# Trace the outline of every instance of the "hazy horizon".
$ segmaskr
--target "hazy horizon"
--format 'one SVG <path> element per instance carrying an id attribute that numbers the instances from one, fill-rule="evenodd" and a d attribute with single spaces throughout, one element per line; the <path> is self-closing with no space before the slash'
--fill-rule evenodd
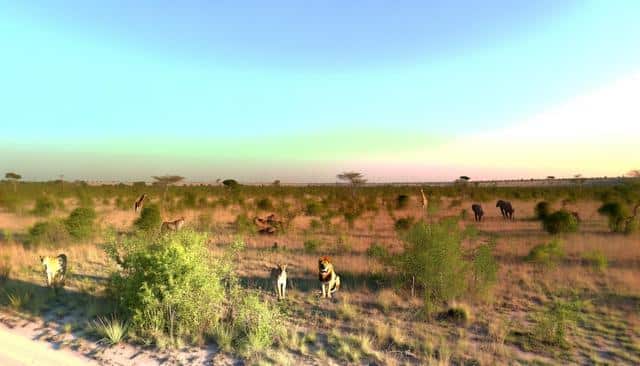
<path id="1" fill-rule="evenodd" d="M 640 1 L 542 1 L 530 3 L 503 1 L 459 1 L 442 4 L 421 1 L 369 2 L 364 6 L 335 1 L 311 4 L 288 1 L 215 4 L 195 0 L 176 4 L 144 0 L 128 7 L 119 2 L 89 3 L 71 0 L 50 4 L 32 1 L 11 3 L 0 0 L 1 47 L 9 51 L 0 62 L 3 83 L 0 146 L 0 170 L 21 173 L 25 180 L 81 179 L 95 181 L 147 181 L 152 175 L 179 174 L 194 182 L 230 178 L 245 182 L 327 183 L 342 171 L 359 170 L 372 182 L 450 181 L 463 174 L 479 180 L 585 176 L 620 176 L 640 165 L 637 149 L 640 132 L 640 47 Z"/>

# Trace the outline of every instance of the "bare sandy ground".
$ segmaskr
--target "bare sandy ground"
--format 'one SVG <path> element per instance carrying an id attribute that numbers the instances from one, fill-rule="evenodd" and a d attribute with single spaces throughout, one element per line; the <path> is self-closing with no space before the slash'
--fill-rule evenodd
<path id="1" fill-rule="evenodd" d="M 0 365 L 9 366 L 38 365 L 66 365 L 70 366 L 83 365 L 100 365 L 96 361 L 92 360 L 70 350 L 66 349 L 54 349 L 54 346 L 48 342 L 33 340 L 24 334 L 0 324 L 0 361 Z"/>

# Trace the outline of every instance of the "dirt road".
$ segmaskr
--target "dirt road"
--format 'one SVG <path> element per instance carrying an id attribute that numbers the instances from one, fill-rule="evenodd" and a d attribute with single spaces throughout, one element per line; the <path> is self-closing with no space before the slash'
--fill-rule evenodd
<path id="1" fill-rule="evenodd" d="M 0 324 L 0 365 L 7 366 L 14 366 L 33 365 L 44 366 L 48 365 L 59 366 L 66 365 L 70 366 L 83 365 L 98 365 L 98 363 L 90 359 L 81 356 L 69 350 L 55 350 L 50 343 L 39 341 L 35 341 L 24 335 L 17 334 L 4 326 Z"/>

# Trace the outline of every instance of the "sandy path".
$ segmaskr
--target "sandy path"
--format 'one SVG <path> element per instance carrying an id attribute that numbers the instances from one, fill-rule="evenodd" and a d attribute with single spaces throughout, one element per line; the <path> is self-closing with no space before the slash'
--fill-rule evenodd
<path id="1" fill-rule="evenodd" d="M 100 365 L 96 362 L 66 349 L 60 350 L 55 350 L 49 343 L 41 341 L 35 341 L 23 335 L 14 333 L 4 325 L 0 324 L 0 365 L 7 366 L 38 365 L 66 365 L 70 366 L 83 365 Z"/>

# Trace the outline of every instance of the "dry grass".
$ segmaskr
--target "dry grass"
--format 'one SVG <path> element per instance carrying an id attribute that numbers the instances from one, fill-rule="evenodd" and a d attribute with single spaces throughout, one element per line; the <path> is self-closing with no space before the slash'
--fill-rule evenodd
<path id="1" fill-rule="evenodd" d="M 463 225 L 474 225 L 484 234 L 493 236 L 497 242 L 494 251 L 500 265 L 497 284 L 493 290 L 494 298 L 492 302 L 469 302 L 467 310 L 474 316 L 462 324 L 434 320 L 426 322 L 418 316 L 420 298 L 410 298 L 405 288 L 394 288 L 395 283 L 371 280 L 388 274 L 387 269 L 377 260 L 367 257 L 366 251 L 373 242 L 382 243 L 392 251 L 400 251 L 401 243 L 394 230 L 392 219 L 383 208 L 377 214 L 367 213 L 356 222 L 354 229 L 348 230 L 341 217 L 332 219 L 332 231 L 308 231 L 312 217 L 300 215 L 294 219 L 291 229 L 285 235 L 245 237 L 247 247 L 238 264 L 238 271 L 249 286 L 264 288 L 267 298 L 272 297 L 271 288 L 265 285 L 269 274 L 266 268 L 276 263 L 288 263 L 291 286 L 286 304 L 290 324 L 295 324 L 282 348 L 318 360 L 331 359 L 338 363 L 372 360 L 384 364 L 447 364 L 464 360 L 475 360 L 483 364 L 503 363 L 513 359 L 528 363 L 554 360 L 549 350 L 527 349 L 523 344 L 528 329 L 534 325 L 530 315 L 558 297 L 580 298 L 594 305 L 587 308 L 588 326 L 580 323 L 576 334 L 571 335 L 575 347 L 564 352 L 571 354 L 567 362 L 590 363 L 596 359 L 611 363 L 625 363 L 640 359 L 640 235 L 627 236 L 610 234 L 605 219 L 597 214 L 598 202 L 581 202 L 569 205 L 568 209 L 580 212 L 583 220 L 579 233 L 562 236 L 566 257 L 558 266 L 542 268 L 523 260 L 533 246 L 550 241 L 551 237 L 543 232 L 539 222 L 531 220 L 535 201 L 513 201 L 516 211 L 516 221 L 506 223 L 490 202 L 485 203 L 485 221 L 476 225 L 470 218 Z M 104 285 L 100 282 L 114 267 L 97 243 L 74 244 L 59 249 L 41 248 L 27 249 L 15 240 L 10 243 L 1 241 L 2 256 L 9 259 L 11 277 L 42 286 L 44 280 L 38 256 L 64 253 L 70 258 L 68 289 L 86 293 L 101 292 Z M 184 215 L 190 224 L 200 223 L 215 230 L 210 233 L 211 252 L 218 256 L 236 236 L 230 225 L 242 210 L 238 205 L 166 214 L 167 218 Z M 333 301 L 318 300 L 317 257 L 329 253 L 344 282 Z M 103 227 L 112 226 L 121 231 L 130 229 L 135 213 L 98 205 L 97 210 Z M 0 228 L 9 230 L 17 236 L 25 233 L 36 218 L 1 212 Z M 585 253 L 596 252 L 607 258 L 608 268 L 597 271 L 583 259 Z M 450 207 L 450 200 L 444 200 L 441 211 L 432 219 L 459 214 L 461 209 L 470 207 L 471 202 L 462 202 L 461 207 Z M 422 217 L 422 209 L 412 202 L 408 208 L 395 213 L 396 217 Z M 304 253 L 303 242 L 311 236 L 322 243 L 315 254 Z M 270 357 L 278 362 L 296 364 L 301 359 L 274 352 Z M 614 318 L 625 331 L 606 333 L 611 327 L 606 321 Z M 587 347 L 607 347 L 607 355 L 593 355 Z M 340 237 L 350 244 L 336 253 L 336 243 Z M 475 244 L 465 242 L 465 250 L 470 251 Z M 274 242 L 278 242 L 278 250 L 272 250 Z M 58 211 L 54 214 L 62 217 L 66 213 Z"/>

